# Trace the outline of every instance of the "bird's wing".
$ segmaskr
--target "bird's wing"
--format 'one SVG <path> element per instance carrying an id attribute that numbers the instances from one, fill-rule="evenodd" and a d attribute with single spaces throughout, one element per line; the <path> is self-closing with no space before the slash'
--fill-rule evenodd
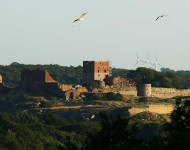
<path id="1" fill-rule="evenodd" d="M 160 17 L 161 16 L 157 17 L 155 21 L 157 21 Z"/>
<path id="2" fill-rule="evenodd" d="M 74 24 L 80 19 L 77 19 L 73 21 L 72 26 L 76 25 Z"/>
<path id="3" fill-rule="evenodd" d="M 85 14 L 86 16 L 87 12 L 83 14 L 79 17 L 82 18 L 83 18 Z"/>

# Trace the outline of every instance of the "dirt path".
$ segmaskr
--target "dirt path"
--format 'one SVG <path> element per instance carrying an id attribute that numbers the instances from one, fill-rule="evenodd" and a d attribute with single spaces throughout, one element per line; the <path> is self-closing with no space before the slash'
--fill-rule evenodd
<path id="1" fill-rule="evenodd" d="M 83 106 L 79 105 L 81 106 L 59 106 L 55 107 L 41 108 L 36 108 L 32 110 L 51 110 L 64 109 L 74 109 L 87 108 L 107 108 L 105 106 L 101 105 L 89 105 Z"/>

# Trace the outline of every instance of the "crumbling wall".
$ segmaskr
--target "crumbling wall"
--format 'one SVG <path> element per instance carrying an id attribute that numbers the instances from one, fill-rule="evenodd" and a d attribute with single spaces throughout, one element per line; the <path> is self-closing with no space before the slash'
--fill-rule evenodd
<path id="1" fill-rule="evenodd" d="M 26 91 L 28 90 L 37 91 L 47 91 L 59 89 L 58 82 L 57 82 L 51 77 L 47 71 L 43 70 L 34 70 L 24 69 L 23 71 L 22 69 L 21 75 L 21 79 L 19 87 L 19 89 Z"/>
<path id="2" fill-rule="evenodd" d="M 71 89 L 65 92 L 65 99 L 68 100 L 74 100 L 78 99 L 81 93 L 75 89 Z"/>
<path id="3" fill-rule="evenodd" d="M 118 92 L 124 96 L 137 96 L 137 90 L 130 90 L 128 91 L 120 91 Z"/>
<path id="4" fill-rule="evenodd" d="M 152 95 L 150 96 L 154 97 L 165 98 L 170 98 L 178 96 L 190 96 L 190 89 L 181 89 L 183 90 L 172 88 L 160 88 L 152 87 L 151 92 L 152 90 Z"/>
<path id="5" fill-rule="evenodd" d="M 132 88 L 135 88 L 136 87 L 136 83 L 132 80 L 120 77 L 115 77 L 117 78 L 113 78 L 113 89 L 123 91 L 129 91 L 131 87 Z"/>
<path id="6" fill-rule="evenodd" d="M 174 109 L 174 106 L 172 105 L 150 105 L 146 108 L 134 108 L 134 107 L 129 109 L 128 112 L 132 115 L 133 115 L 143 112 L 148 112 L 162 114 L 167 114 L 171 113 Z"/>
<path id="7" fill-rule="evenodd" d="M 81 93 L 88 92 L 87 88 L 85 87 L 79 87 L 75 89 L 77 90 L 77 91 Z"/>
<path id="8" fill-rule="evenodd" d="M 1 74 L 0 75 L 0 83 L 3 83 L 3 80 Z"/>
<path id="9" fill-rule="evenodd" d="M 59 88 L 63 90 L 61 91 L 66 91 L 73 88 L 73 85 L 60 84 L 59 83 Z"/>

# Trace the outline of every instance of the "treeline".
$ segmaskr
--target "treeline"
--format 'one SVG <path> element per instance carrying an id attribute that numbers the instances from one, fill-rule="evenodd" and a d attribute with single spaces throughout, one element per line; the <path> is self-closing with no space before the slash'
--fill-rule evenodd
<path id="1" fill-rule="evenodd" d="M 168 72 L 162 73 L 164 72 L 158 72 L 154 70 L 146 68 L 137 68 L 137 69 L 128 73 L 128 77 L 133 79 L 138 83 L 136 84 L 147 83 L 151 83 L 153 87 L 163 87 L 172 88 L 176 88 L 180 89 L 183 88 L 182 79 L 178 74 L 172 72 Z"/>
<path id="2" fill-rule="evenodd" d="M 19 85 L 21 70 L 26 69 L 32 69 L 47 70 L 54 79 L 59 82 L 65 84 L 70 84 L 81 85 L 83 82 L 83 70 L 82 66 L 79 66 L 75 67 L 71 66 L 67 67 L 68 66 L 50 65 L 31 65 L 15 64 L 11 64 L 13 65 L 5 66 L 0 66 L 0 74 L 2 74 L 4 83 L 8 86 L 11 87 L 15 87 Z M 146 68 L 139 68 L 135 70 L 130 70 L 114 68 L 112 70 L 113 77 L 121 76 L 122 77 L 130 78 L 137 82 L 138 83 L 151 83 L 153 87 L 158 87 L 179 88 L 177 89 L 185 88 L 189 88 L 190 86 L 190 73 L 186 71 L 183 71 L 175 72 L 167 69 L 163 70 L 162 68 L 162 72 L 158 72 L 154 70 Z"/>
<path id="3" fill-rule="evenodd" d="M 74 66 L 66 67 L 68 66 L 50 65 L 33 65 L 15 64 L 11 64 L 13 65 L 5 66 L 0 66 L 0 73 L 3 77 L 3 81 L 7 86 L 12 87 L 17 87 L 19 84 L 21 73 L 21 72 L 23 69 L 40 70 L 47 70 L 53 78 L 55 80 L 61 83 L 66 84 L 74 84 L 79 85 L 77 84 L 82 84 L 83 76 L 82 66 L 72 67 Z"/>
<path id="4" fill-rule="evenodd" d="M 172 70 L 168 68 L 162 68 L 161 71 L 162 72 L 166 73 L 169 72 L 175 73 L 179 75 L 181 78 L 183 86 L 183 88 L 190 88 L 190 71 L 186 70 L 180 70 L 178 71 Z"/>
<path id="5" fill-rule="evenodd" d="M 101 122 L 84 120 L 84 121 L 77 122 L 74 120 L 67 120 L 56 115 L 51 113 L 39 114 L 30 114 L 25 112 L 19 113 L 12 115 L 5 113 L 0 113 L 0 149 L 5 150 L 9 149 L 12 150 L 77 150 L 124 150 L 128 149 L 135 150 L 167 150 L 174 149 L 176 150 L 189 149 L 190 133 L 190 102 L 189 100 L 182 103 L 180 99 L 177 99 L 175 109 L 170 116 L 171 121 L 159 125 L 161 126 L 160 131 L 157 136 L 151 139 L 145 139 L 135 136 L 138 131 L 138 123 L 134 124 L 130 127 L 130 123 L 131 117 L 127 115 L 122 116 L 118 115 L 110 115 L 104 113 L 100 114 L 101 118 Z M 155 124 L 150 125 L 155 127 Z"/>

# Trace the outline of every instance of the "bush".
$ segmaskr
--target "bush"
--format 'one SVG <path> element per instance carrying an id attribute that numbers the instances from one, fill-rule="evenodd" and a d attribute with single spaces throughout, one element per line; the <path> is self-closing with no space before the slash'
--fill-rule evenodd
<path id="1" fill-rule="evenodd" d="M 144 102 L 142 103 L 148 102 L 148 98 L 147 97 L 143 97 L 139 99 L 138 102 Z"/>
<path id="2" fill-rule="evenodd" d="M 40 108 L 43 108 L 52 107 L 52 102 L 48 101 L 42 101 L 40 105 Z"/>
<path id="3" fill-rule="evenodd" d="M 20 94 L 18 97 L 18 102 L 22 103 L 28 101 L 30 98 L 30 96 L 26 94 Z"/>
<path id="4" fill-rule="evenodd" d="M 123 96 L 122 95 L 118 93 L 116 94 L 112 92 L 108 92 L 110 93 L 106 93 L 105 96 L 105 100 L 123 100 Z"/>
<path id="5" fill-rule="evenodd" d="M 88 90 L 92 90 L 98 88 L 98 84 L 96 82 L 92 81 L 85 83 L 82 85 L 88 89 Z"/>

